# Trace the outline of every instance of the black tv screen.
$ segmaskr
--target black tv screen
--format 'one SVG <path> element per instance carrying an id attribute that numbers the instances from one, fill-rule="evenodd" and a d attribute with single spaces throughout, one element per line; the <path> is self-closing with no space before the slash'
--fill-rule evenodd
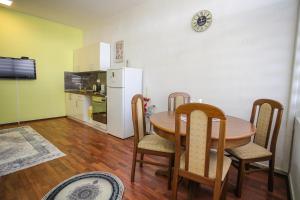
<path id="1" fill-rule="evenodd" d="M 36 70 L 35 61 L 34 59 L 20 58 L 8 58 L 0 57 L 0 78 L 3 79 L 36 79 Z"/>

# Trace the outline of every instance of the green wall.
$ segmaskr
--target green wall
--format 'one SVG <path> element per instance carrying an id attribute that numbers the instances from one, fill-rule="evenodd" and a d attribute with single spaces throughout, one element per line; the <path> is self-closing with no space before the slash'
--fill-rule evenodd
<path id="1" fill-rule="evenodd" d="M 5 80 L 0 80 L 0 124 L 21 121 L 55 117 L 65 115 L 64 92 L 64 71 L 72 71 L 73 61 L 73 50 L 82 46 L 82 31 L 78 29 L 42 19 L 0 7 L 0 56 L 7 57 L 17 57 L 26 56 L 36 60 L 37 80 Z M 18 105 L 17 95 L 19 98 L 19 107 Z"/>

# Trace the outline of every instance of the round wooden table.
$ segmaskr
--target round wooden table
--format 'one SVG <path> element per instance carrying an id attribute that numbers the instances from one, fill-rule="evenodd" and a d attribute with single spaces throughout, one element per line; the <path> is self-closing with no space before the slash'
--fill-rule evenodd
<path id="1" fill-rule="evenodd" d="M 236 117 L 230 116 L 226 116 L 227 120 L 226 125 L 226 129 L 225 148 L 231 148 L 240 146 L 249 143 L 256 130 L 255 126 L 249 122 L 245 120 Z M 161 112 L 153 114 L 150 118 L 150 121 L 153 126 L 153 131 L 162 137 L 175 142 L 175 112 Z M 212 147 L 216 147 L 218 139 L 219 133 L 219 121 L 213 121 L 212 126 Z M 185 122 L 181 121 L 182 124 L 180 133 L 183 138 L 185 138 L 186 131 L 185 128 Z"/>

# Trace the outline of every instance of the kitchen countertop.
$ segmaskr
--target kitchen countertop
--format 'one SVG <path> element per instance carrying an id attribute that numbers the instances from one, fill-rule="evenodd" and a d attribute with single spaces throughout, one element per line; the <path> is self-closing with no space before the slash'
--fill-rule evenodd
<path id="1" fill-rule="evenodd" d="M 70 93 L 82 95 L 91 96 L 105 97 L 106 95 L 98 93 L 95 93 L 91 91 L 87 91 L 73 90 L 65 90 L 65 93 Z"/>

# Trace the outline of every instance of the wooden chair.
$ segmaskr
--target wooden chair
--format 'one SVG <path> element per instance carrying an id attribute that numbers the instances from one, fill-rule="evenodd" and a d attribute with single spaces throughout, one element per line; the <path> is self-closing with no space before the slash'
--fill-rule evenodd
<path id="1" fill-rule="evenodd" d="M 190 103 L 190 95 L 186 93 L 182 92 L 173 92 L 175 93 L 171 93 L 168 98 L 168 111 L 175 111 L 177 107 L 181 105 L 186 103 Z"/>
<path id="2" fill-rule="evenodd" d="M 166 167 L 168 168 L 168 189 L 170 189 L 171 185 L 172 169 L 174 161 L 175 146 L 173 142 L 167 140 L 155 134 L 147 134 L 145 130 L 146 130 L 145 124 L 144 105 L 143 96 L 137 93 L 132 99 L 132 116 L 134 131 L 134 146 L 132 166 L 131 177 L 131 182 L 134 182 L 135 174 L 136 162 L 140 162 L 140 167 L 143 167 L 143 163 Z M 144 160 L 144 155 L 146 154 L 165 157 L 169 158 L 169 163 L 167 164 L 158 163 Z M 137 154 L 140 153 L 140 159 L 137 159 Z"/>
<path id="3" fill-rule="evenodd" d="M 267 168 L 269 172 L 268 183 L 268 190 L 273 192 L 273 180 L 274 172 L 275 156 L 277 139 L 281 123 L 283 108 L 282 104 L 276 101 L 268 99 L 260 99 L 255 101 L 253 105 L 251 117 L 250 122 L 254 124 L 256 118 L 256 131 L 253 142 L 243 146 L 227 150 L 228 154 L 229 153 L 238 160 L 238 174 L 236 190 L 236 195 L 241 198 L 241 193 L 243 181 L 245 174 L 251 172 L 266 169 L 251 169 L 251 163 L 265 161 L 269 161 L 269 168 Z M 274 113 L 277 109 L 276 115 L 277 114 L 274 127 L 272 136 L 271 141 L 269 141 L 270 135 Z M 270 150 L 269 151 L 267 146 L 270 146 Z M 259 110 L 257 115 L 257 109 Z M 269 145 L 269 142 L 272 143 Z"/>
<path id="4" fill-rule="evenodd" d="M 227 173 L 231 164 L 231 159 L 225 156 L 224 155 L 225 134 L 226 124 L 226 118 L 223 111 L 211 105 L 196 103 L 191 103 L 189 104 L 181 105 L 176 109 L 175 122 L 175 133 L 176 141 L 175 146 L 176 150 L 175 157 L 175 164 L 173 177 L 172 194 L 172 199 L 175 200 L 177 197 L 178 179 L 181 177 L 203 184 L 207 185 L 213 188 L 213 199 L 215 200 L 226 197 Z M 216 151 L 211 151 L 212 119 L 220 119 L 218 147 Z M 182 151 L 180 131 L 182 128 L 186 128 L 186 132 L 185 151 Z M 182 127 L 181 116 L 186 116 L 187 120 L 186 127 Z"/>

